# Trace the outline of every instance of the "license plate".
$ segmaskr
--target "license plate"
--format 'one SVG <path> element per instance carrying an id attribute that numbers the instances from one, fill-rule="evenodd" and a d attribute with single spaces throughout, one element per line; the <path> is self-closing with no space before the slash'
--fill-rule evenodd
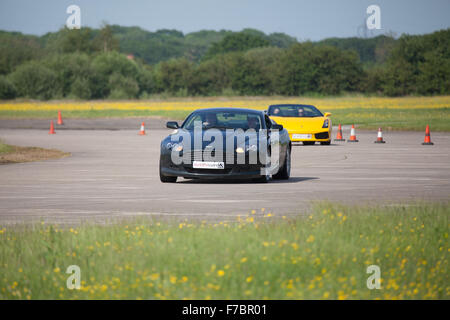
<path id="1" fill-rule="evenodd" d="M 224 169 L 224 162 L 216 162 L 198 161 L 193 161 L 193 168 L 196 169 Z"/>
<path id="2" fill-rule="evenodd" d="M 294 139 L 311 139 L 312 137 L 312 135 L 310 134 L 293 134 L 292 137 Z"/>

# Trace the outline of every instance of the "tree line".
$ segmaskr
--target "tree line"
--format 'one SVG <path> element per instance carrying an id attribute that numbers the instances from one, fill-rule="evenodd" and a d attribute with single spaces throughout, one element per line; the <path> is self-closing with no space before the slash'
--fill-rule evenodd
<path id="1" fill-rule="evenodd" d="M 139 33 L 137 29 L 106 25 L 99 30 L 84 28 L 77 30 L 63 29 L 56 33 L 50 33 L 41 37 L 27 36 L 17 33 L 0 32 L 0 99 L 12 99 L 22 97 L 42 100 L 67 98 L 80 99 L 123 99 L 148 98 L 156 94 L 175 96 L 260 95 L 282 95 L 293 96 L 309 94 L 334 95 L 351 92 L 392 96 L 416 94 L 421 95 L 450 94 L 450 29 L 419 36 L 403 35 L 397 39 L 387 36 L 365 39 L 352 38 L 342 39 L 329 39 L 318 42 L 298 42 L 283 34 L 266 35 L 260 31 L 249 29 L 239 32 L 215 32 L 205 31 L 203 42 L 200 41 L 202 32 L 186 35 L 174 30 L 161 30 L 157 32 L 159 39 L 190 38 L 189 46 L 200 50 L 183 49 L 174 57 L 170 57 L 170 45 L 165 47 L 168 58 L 151 63 L 140 53 L 143 47 L 152 53 L 152 48 L 142 44 L 134 49 L 131 41 L 120 36 L 129 32 Z"/>

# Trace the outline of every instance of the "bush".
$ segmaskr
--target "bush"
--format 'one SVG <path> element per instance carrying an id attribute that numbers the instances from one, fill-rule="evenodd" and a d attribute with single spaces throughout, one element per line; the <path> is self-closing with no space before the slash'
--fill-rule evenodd
<path id="1" fill-rule="evenodd" d="M 193 81 L 191 84 L 192 91 L 196 94 L 205 95 L 216 95 L 221 93 L 224 88 L 231 88 L 232 82 L 232 71 L 236 62 L 238 54 L 232 53 L 216 56 L 215 57 L 202 63 L 194 70 Z"/>
<path id="2" fill-rule="evenodd" d="M 363 74 L 362 67 L 355 52 L 349 51 L 345 51 L 329 46 L 314 46 L 310 43 L 293 45 L 281 58 L 277 74 L 276 89 L 278 93 L 289 95 L 301 95 L 307 92 L 316 92 L 322 94 L 338 94 L 343 91 L 353 91 L 357 89 L 360 84 Z"/>
<path id="3" fill-rule="evenodd" d="M 189 93 L 192 89 L 193 77 L 193 64 L 184 58 L 179 59 L 174 59 L 158 64 L 156 72 L 156 77 L 158 88 L 160 92 L 165 91 L 174 94 L 180 92 L 180 89 L 187 89 Z"/>
<path id="4" fill-rule="evenodd" d="M 239 57 L 238 62 L 233 70 L 232 77 L 232 89 L 237 91 L 245 95 L 261 95 L 270 93 L 270 79 L 267 75 L 263 73 L 262 65 L 258 64 L 258 61 L 247 56 Z"/>
<path id="5" fill-rule="evenodd" d="M 61 96 L 61 93 L 58 89 L 57 84 L 57 77 L 54 71 L 44 66 L 40 63 L 34 61 L 26 63 L 18 67 L 11 75 L 11 80 L 17 91 L 19 96 L 45 100 Z"/>
<path id="6" fill-rule="evenodd" d="M 4 76 L 0 76 L 0 99 L 11 99 L 15 98 L 16 94 L 16 90 L 13 84 Z"/>
<path id="7" fill-rule="evenodd" d="M 144 66 L 140 71 L 137 78 L 139 86 L 139 91 L 142 96 L 145 92 L 148 96 L 156 91 L 156 83 L 154 74 L 151 69 Z"/>
<path id="8" fill-rule="evenodd" d="M 139 92 L 139 87 L 137 83 L 134 79 L 127 77 L 122 76 L 121 74 L 116 73 L 111 75 L 109 79 L 109 87 L 110 91 L 109 98 L 112 99 L 127 99 L 136 98 Z"/>
<path id="9" fill-rule="evenodd" d="M 218 54 L 221 54 L 229 52 L 244 51 L 248 50 L 252 48 L 263 47 L 270 46 L 270 42 L 261 35 L 243 31 L 243 32 L 234 33 L 226 36 L 219 42 L 213 44 L 205 55 L 205 59 L 208 59 Z"/>
<path id="10" fill-rule="evenodd" d="M 82 99 L 90 99 L 92 96 L 92 92 L 90 87 L 90 83 L 88 79 L 76 78 L 76 79 L 71 86 L 71 91 L 70 95 L 77 98 Z"/>

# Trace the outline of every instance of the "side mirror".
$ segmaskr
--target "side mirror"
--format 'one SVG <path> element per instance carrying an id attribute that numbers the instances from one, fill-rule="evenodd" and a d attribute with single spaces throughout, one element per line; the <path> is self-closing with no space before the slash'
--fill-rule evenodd
<path id="1" fill-rule="evenodd" d="M 172 129 L 178 129 L 179 127 L 178 123 L 175 121 L 170 121 L 166 123 L 166 127 Z"/>
<path id="2" fill-rule="evenodd" d="M 332 115 L 332 113 L 326 112 L 324 113 L 324 117 L 328 117 Z"/>
<path id="3" fill-rule="evenodd" d="M 283 130 L 283 125 L 279 124 L 273 124 L 271 128 L 271 130 L 279 130 L 279 131 Z"/>

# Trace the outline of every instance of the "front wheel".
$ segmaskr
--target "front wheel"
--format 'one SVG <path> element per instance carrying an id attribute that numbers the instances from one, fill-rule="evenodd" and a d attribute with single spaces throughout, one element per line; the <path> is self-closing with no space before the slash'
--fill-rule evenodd
<path id="1" fill-rule="evenodd" d="M 176 177 L 171 176 L 167 176 L 160 174 L 160 181 L 164 183 L 175 183 L 177 181 L 177 177 L 175 176 Z"/>
<path id="2" fill-rule="evenodd" d="M 175 183 L 177 180 L 177 176 L 167 176 L 162 173 L 161 169 L 161 165 L 160 163 L 159 171 L 160 181 L 164 183 Z"/>
<path id="3" fill-rule="evenodd" d="M 329 141 L 321 142 L 321 145 L 330 145 L 331 144 L 331 140 Z"/>

